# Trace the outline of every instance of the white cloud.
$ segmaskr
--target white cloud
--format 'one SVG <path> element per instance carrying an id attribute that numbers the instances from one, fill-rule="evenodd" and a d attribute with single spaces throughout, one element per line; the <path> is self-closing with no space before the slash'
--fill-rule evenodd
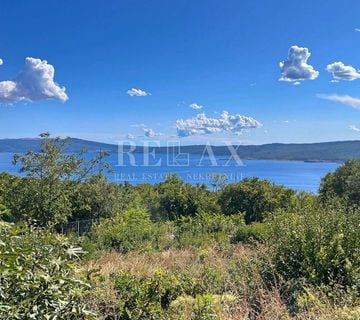
<path id="1" fill-rule="evenodd" d="M 280 62 L 281 76 L 279 80 L 281 81 L 296 82 L 306 80 L 313 80 L 317 78 L 320 73 L 314 69 L 312 65 L 306 64 L 311 54 L 307 48 L 299 47 L 295 45 L 290 48 L 287 60 Z"/>
<path id="2" fill-rule="evenodd" d="M 330 73 L 332 73 L 334 79 L 337 80 L 345 80 L 352 81 L 356 79 L 360 78 L 360 73 L 355 68 L 351 66 L 347 66 L 342 62 L 334 62 L 334 63 L 327 65 L 326 70 Z"/>
<path id="3" fill-rule="evenodd" d="M 3 63 L 3 59 L 0 58 L 0 66 L 3 65 L 4 61 Z"/>
<path id="4" fill-rule="evenodd" d="M 144 133 L 144 136 L 148 138 L 152 138 L 158 136 L 163 136 L 163 134 L 161 133 L 155 132 L 153 129 L 149 128 L 145 128 L 143 129 Z"/>
<path id="5" fill-rule="evenodd" d="M 131 125 L 130 126 L 130 127 L 135 128 L 146 128 L 146 124 L 142 123 L 135 123 Z"/>
<path id="6" fill-rule="evenodd" d="M 17 76 L 12 80 L 0 81 L 0 103 L 14 103 L 21 100 L 34 101 L 49 99 L 55 99 L 64 102 L 69 99 L 65 92 L 65 88 L 60 86 L 54 82 L 54 74 L 55 72 L 54 67 L 45 60 L 43 60 L 27 57 L 23 68 Z"/>
<path id="7" fill-rule="evenodd" d="M 350 97 L 352 96 L 346 95 L 339 95 L 335 94 L 329 95 L 319 94 L 318 97 L 324 99 L 340 103 L 352 107 L 352 108 L 360 110 L 360 98 Z"/>
<path id="8" fill-rule="evenodd" d="M 234 115 L 230 115 L 227 111 L 223 111 L 218 118 L 208 118 L 205 113 L 200 113 L 195 117 L 187 119 L 181 119 L 177 120 L 175 126 L 179 137 L 184 137 L 196 135 L 200 135 L 218 133 L 226 133 L 237 134 L 241 133 L 243 129 L 258 128 L 262 126 L 260 122 L 250 117 L 243 116 L 238 114 Z"/>
<path id="9" fill-rule="evenodd" d="M 203 106 L 199 104 L 195 103 L 193 103 L 189 105 L 189 107 L 195 110 L 199 110 L 203 108 Z"/>
<path id="10" fill-rule="evenodd" d="M 135 136 L 133 134 L 129 133 L 126 135 L 126 139 L 127 139 L 131 140 L 135 138 Z"/>
<path id="11" fill-rule="evenodd" d="M 297 81 L 292 84 L 294 85 L 300 85 L 302 83 L 299 81 Z"/>
<path id="12" fill-rule="evenodd" d="M 359 132 L 360 132 L 360 128 L 354 125 L 349 125 L 349 128 L 354 131 Z"/>
<path id="13" fill-rule="evenodd" d="M 360 32 L 360 28 L 355 28 L 354 30 L 358 32 Z"/>
<path id="14" fill-rule="evenodd" d="M 131 127 L 139 128 L 143 128 L 148 127 L 143 123 L 139 123 L 137 124 L 132 124 Z"/>
<path id="15" fill-rule="evenodd" d="M 148 96 L 152 94 L 141 89 L 132 88 L 127 91 L 127 94 L 131 96 Z"/>

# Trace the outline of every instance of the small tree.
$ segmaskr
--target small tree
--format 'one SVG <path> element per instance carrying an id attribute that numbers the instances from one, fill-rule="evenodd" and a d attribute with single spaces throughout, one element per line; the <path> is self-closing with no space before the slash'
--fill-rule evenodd
<path id="1" fill-rule="evenodd" d="M 296 203 L 296 195 L 295 191 L 274 184 L 266 180 L 260 180 L 257 178 L 246 178 L 239 183 L 227 185 L 219 196 L 219 203 L 224 214 L 231 214 L 244 213 L 246 223 L 249 224 L 253 222 L 262 222 L 266 213 L 270 213 L 280 208 L 292 208 Z"/>
<path id="2" fill-rule="evenodd" d="M 14 155 L 13 164 L 21 164 L 20 172 L 25 174 L 27 179 L 27 186 L 22 191 L 23 203 L 27 213 L 27 220 L 35 220 L 39 226 L 51 226 L 66 221 L 72 212 L 71 201 L 71 196 L 75 191 L 79 184 L 95 173 L 102 174 L 104 170 L 109 168 L 107 164 L 103 161 L 107 153 L 101 152 L 95 157 L 86 161 L 84 154 L 87 151 L 84 149 L 77 153 L 66 154 L 66 147 L 69 141 L 68 139 L 60 139 L 59 137 L 51 138 L 49 133 L 43 133 L 39 135 L 41 139 L 40 152 L 28 151 L 21 155 Z"/>
<path id="3" fill-rule="evenodd" d="M 331 202 L 335 198 L 341 200 L 345 204 L 349 206 L 355 205 L 359 205 L 360 201 L 360 160 L 351 160 L 344 165 L 337 169 L 334 173 L 330 173 L 325 176 L 322 180 L 320 188 L 320 199 L 324 202 Z"/>
<path id="4" fill-rule="evenodd" d="M 211 192 L 203 185 L 192 186 L 191 184 L 185 183 L 175 175 L 169 175 L 165 181 L 158 185 L 159 199 L 159 211 L 163 219 L 174 220 L 182 216 L 194 216 L 197 214 L 202 212 L 213 213 L 219 212 L 219 208 L 217 204 L 217 199 L 216 194 Z"/>

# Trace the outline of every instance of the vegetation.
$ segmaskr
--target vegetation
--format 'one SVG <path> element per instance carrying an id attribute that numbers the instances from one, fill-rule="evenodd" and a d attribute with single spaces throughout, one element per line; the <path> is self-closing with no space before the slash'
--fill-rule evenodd
<path id="1" fill-rule="evenodd" d="M 296 201 L 295 193 L 293 190 L 280 186 L 275 185 L 268 181 L 262 181 L 257 178 L 243 179 L 240 183 L 232 184 L 224 188 L 219 198 L 219 202 L 221 206 L 222 213 L 227 215 L 231 214 L 244 213 L 246 222 L 248 224 L 255 222 L 262 222 L 267 214 L 281 208 L 286 209 L 290 209 L 295 205 Z"/>
<path id="2" fill-rule="evenodd" d="M 322 181 L 320 189 L 320 195 L 321 199 L 325 202 L 331 202 L 334 198 L 341 201 L 349 206 L 360 205 L 360 161 L 356 160 L 353 160 L 348 162 L 343 166 L 338 169 L 335 173 L 330 173 L 326 175 Z"/>
<path id="3" fill-rule="evenodd" d="M 83 251 L 79 248 L 73 247 L 65 237 L 52 234 L 52 233 L 19 225 L 15 225 L 0 221 L 0 319 L 94 319 L 94 314 L 86 309 L 85 298 L 90 287 L 75 275 L 75 261 L 79 259 Z"/>
<path id="4" fill-rule="evenodd" d="M 15 157 L 15 161 L 22 164 L 23 177 L 0 173 L 0 319 L 94 319 L 119 320 L 156 319 L 160 320 L 273 319 L 360 319 L 360 218 L 358 178 L 360 174 L 360 161 L 351 161 L 323 179 L 319 195 L 301 193 L 254 178 L 228 186 L 221 176 L 215 176 L 212 192 L 202 185 L 193 186 L 170 174 L 164 182 L 157 185 L 117 185 L 108 182 L 102 172 L 107 169 L 103 153 L 87 161 L 84 154 L 65 154 L 66 142 L 44 134 L 41 152 L 30 152 Z M 77 219 L 92 221 L 92 227 L 85 232 L 63 234 L 67 223 Z"/>

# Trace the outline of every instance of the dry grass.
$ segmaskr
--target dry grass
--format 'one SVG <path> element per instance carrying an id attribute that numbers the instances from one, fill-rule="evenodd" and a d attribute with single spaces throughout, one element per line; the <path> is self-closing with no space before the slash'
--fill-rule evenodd
<path id="1" fill-rule="evenodd" d="M 99 269 L 99 273 L 104 280 L 96 283 L 96 288 L 89 302 L 93 309 L 100 308 L 103 315 L 102 319 L 117 320 L 117 293 L 108 277 L 112 274 L 126 271 L 135 275 L 147 275 L 152 273 L 156 270 L 161 269 L 175 274 L 180 270 L 185 270 L 196 277 L 200 268 L 205 265 L 210 268 L 224 273 L 226 279 L 225 292 L 229 292 L 237 297 L 235 303 L 220 303 L 219 308 L 219 316 L 221 320 L 248 320 L 252 319 L 261 320 L 325 320 L 329 319 L 342 320 L 360 320 L 360 310 L 352 309 L 332 309 L 328 307 L 300 312 L 296 315 L 290 315 L 287 307 L 280 294 L 280 290 L 275 287 L 268 289 L 263 284 L 255 262 L 258 256 L 266 255 L 266 247 L 260 247 L 256 249 L 239 245 L 234 247 L 229 251 L 223 251 L 216 248 L 210 248 L 206 250 L 186 249 L 182 250 L 172 249 L 162 252 L 140 253 L 133 252 L 126 254 L 114 252 L 105 252 L 99 258 L 88 261 L 83 265 L 83 270 Z M 229 268 L 231 263 L 246 263 L 244 269 L 239 268 L 240 278 L 235 281 L 230 277 Z M 171 318 L 171 320 L 198 320 L 189 312 L 176 319 Z"/>
<path id="2" fill-rule="evenodd" d="M 114 251 L 106 252 L 99 258 L 89 261 L 83 267 L 89 270 L 94 269 L 99 269 L 100 274 L 104 276 L 108 276 L 112 273 L 127 271 L 133 274 L 148 274 L 157 269 L 169 270 L 191 268 L 197 269 L 199 265 L 203 264 L 202 256 L 206 256 L 206 262 L 209 266 L 213 266 L 217 268 L 226 267 L 229 261 L 229 256 L 223 252 L 214 248 L 210 248 L 206 250 L 185 249 L 181 250 L 177 249 L 171 249 L 166 251 L 151 253 L 141 253 L 133 252 L 126 254 L 122 254 Z M 251 252 L 250 248 L 243 246 L 235 246 L 231 253 L 232 259 L 248 256 Z"/>

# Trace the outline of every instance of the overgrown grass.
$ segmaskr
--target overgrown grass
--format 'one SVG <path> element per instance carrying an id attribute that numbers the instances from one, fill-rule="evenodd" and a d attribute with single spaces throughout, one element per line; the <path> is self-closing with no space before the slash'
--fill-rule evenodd
<path id="1" fill-rule="evenodd" d="M 114 234 L 112 223 L 99 225 L 95 231 L 121 238 L 126 234 L 138 240 L 137 230 L 157 230 L 157 237 L 145 240 L 132 250 L 122 250 L 115 246 L 83 264 L 83 272 L 88 273 L 95 289 L 92 293 L 91 306 L 105 319 L 311 319 L 359 319 L 359 238 L 357 232 L 360 218 L 359 212 L 310 206 L 295 212 L 279 212 L 274 214 L 264 223 L 244 224 L 243 215 L 228 216 L 201 214 L 194 217 L 181 218 L 171 223 L 152 223 L 145 215 L 135 227 L 133 222 L 120 225 L 124 234 Z"/>
<path id="2" fill-rule="evenodd" d="M 205 249 L 172 249 L 164 251 L 143 253 L 133 252 L 125 254 L 113 251 L 104 253 L 99 259 L 87 261 L 83 267 L 83 271 L 99 270 L 91 276 L 94 287 L 92 298 L 89 302 L 92 308 L 102 315 L 102 319 L 227 319 L 262 319 L 266 320 L 281 319 L 359 319 L 360 311 L 354 304 L 349 302 L 340 289 L 332 288 L 331 295 L 342 295 L 342 301 L 338 300 L 336 305 L 329 295 L 329 287 L 303 287 L 301 291 L 294 293 L 293 306 L 284 297 L 284 291 L 288 288 L 287 283 L 280 279 L 272 262 L 270 249 L 266 245 L 252 246 L 237 244 L 225 252 L 212 247 Z"/>

